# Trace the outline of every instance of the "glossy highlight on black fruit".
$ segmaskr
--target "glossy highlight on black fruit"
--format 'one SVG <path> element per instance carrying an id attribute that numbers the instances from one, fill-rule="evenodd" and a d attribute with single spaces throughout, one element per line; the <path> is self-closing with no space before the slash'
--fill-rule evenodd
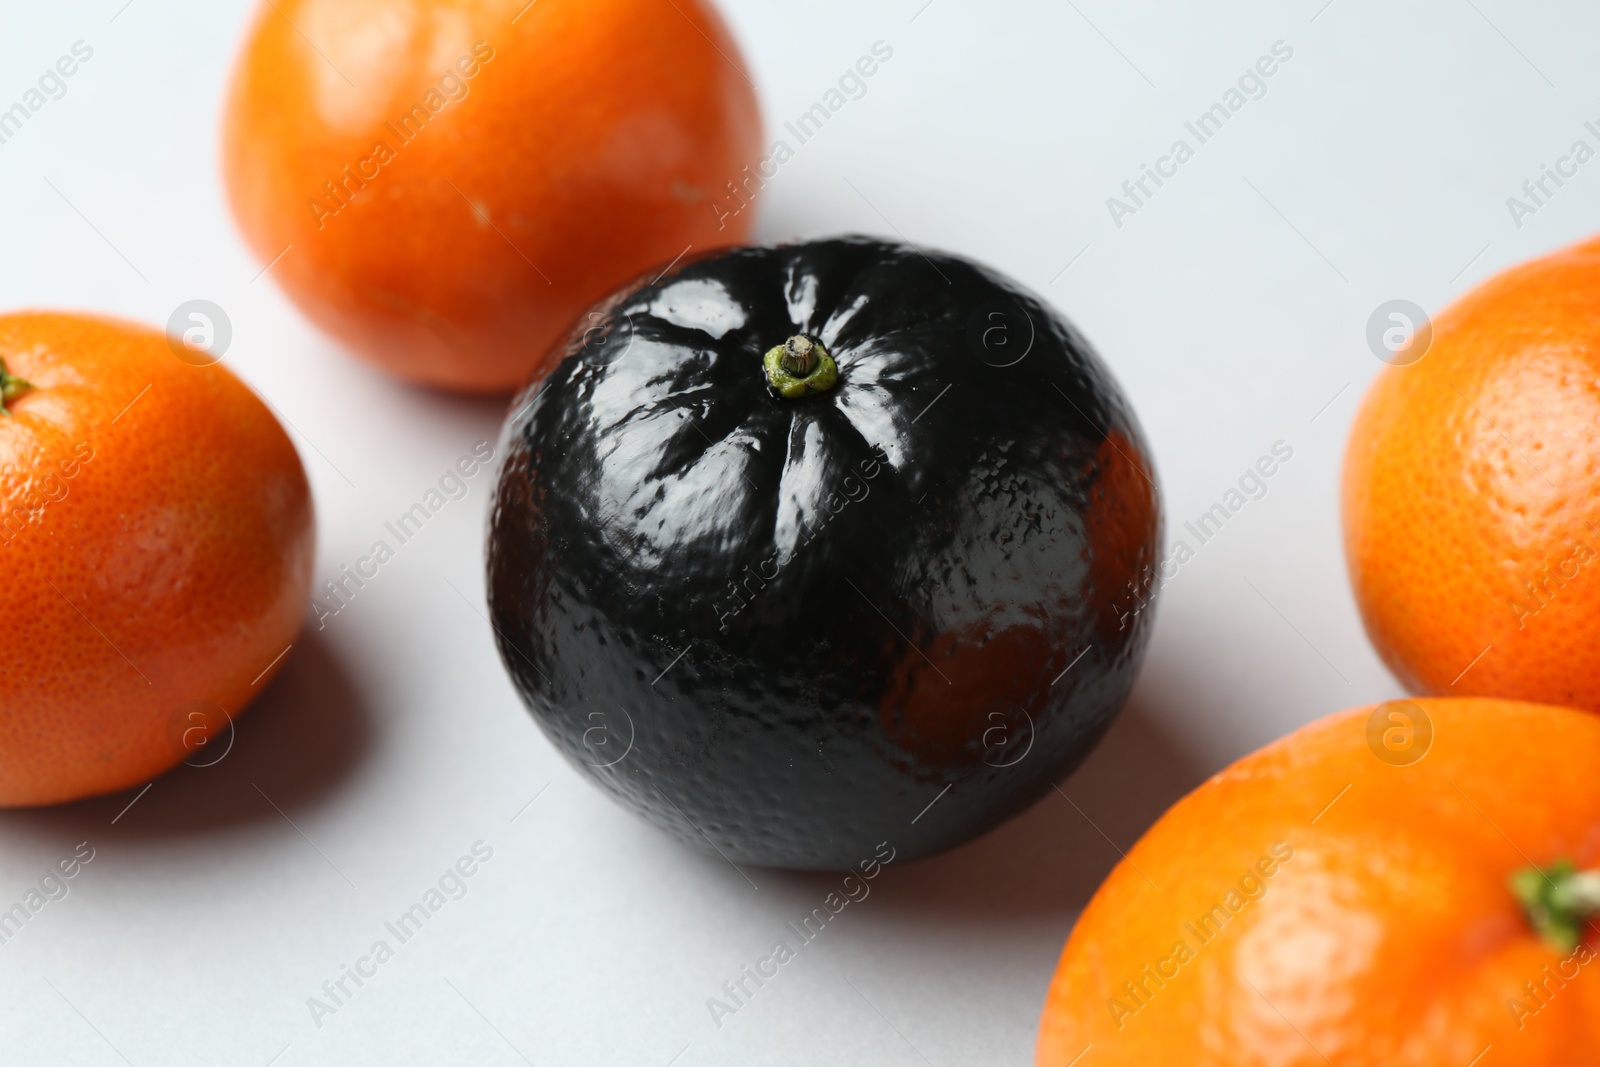
<path id="1" fill-rule="evenodd" d="M 1143 655 L 1151 613 L 1143 610 L 1163 531 L 1153 469 L 1135 417 L 1105 367 L 1073 327 L 1020 286 L 970 261 L 876 240 L 851 238 L 717 252 L 612 295 L 577 323 L 552 370 L 514 401 L 489 538 L 488 597 L 502 657 L 521 695 L 552 742 L 607 790 L 656 825 L 738 863 L 817 869 L 852 867 L 887 841 L 903 859 L 939 852 L 983 832 L 1029 805 L 1084 758 L 1127 697 Z M 790 379 L 819 385 L 825 356 L 836 380 L 817 389 L 778 388 Z"/>

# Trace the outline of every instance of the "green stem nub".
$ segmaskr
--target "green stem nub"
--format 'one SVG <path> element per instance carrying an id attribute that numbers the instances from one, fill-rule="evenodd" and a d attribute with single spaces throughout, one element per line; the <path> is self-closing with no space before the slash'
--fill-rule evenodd
<path id="1" fill-rule="evenodd" d="M 1519 871 L 1510 878 L 1510 889 L 1522 906 L 1528 920 L 1538 934 L 1549 944 L 1565 954 L 1569 954 L 1577 948 L 1591 919 L 1600 916 L 1600 871 L 1579 871 L 1571 860 L 1562 860 L 1544 870 L 1532 866 Z"/>
<path id="2" fill-rule="evenodd" d="M 33 388 L 30 383 L 9 373 L 4 360 L 0 358 L 0 416 L 9 417 L 11 413 L 7 405 Z"/>
<path id="3" fill-rule="evenodd" d="M 779 396 L 789 399 L 797 399 L 812 393 L 824 392 L 834 386 L 838 379 L 837 365 L 821 343 L 802 335 L 793 335 L 783 344 L 768 350 L 763 357 L 763 367 L 769 387 Z"/>

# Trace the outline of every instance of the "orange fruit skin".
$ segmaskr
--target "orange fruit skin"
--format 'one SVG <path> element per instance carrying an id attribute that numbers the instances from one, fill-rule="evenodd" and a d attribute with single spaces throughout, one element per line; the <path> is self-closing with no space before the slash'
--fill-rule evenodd
<path id="1" fill-rule="evenodd" d="M 1351 431 L 1343 473 L 1343 522 L 1348 566 L 1365 627 L 1385 663 L 1412 691 L 1430 694 L 1495 696 L 1600 710 L 1600 505 L 1600 244 L 1590 242 L 1506 271 L 1467 295 L 1435 319 L 1433 343 L 1419 363 L 1384 369 L 1367 394 Z"/>
<path id="2" fill-rule="evenodd" d="M 387 0 L 276 0 L 262 5 L 235 70 L 225 115 L 223 165 L 233 209 L 247 241 L 264 264 L 289 248 L 270 273 L 310 318 L 363 357 L 408 380 L 466 392 L 502 392 L 521 384 L 557 338 L 597 297 L 684 252 L 743 242 L 754 217 L 727 190 L 731 180 L 746 201 L 757 187 L 761 124 L 757 101 L 732 37 L 708 0 Z M 401 119 L 420 103 L 427 121 L 401 127 Z"/>
<path id="3" fill-rule="evenodd" d="M 189 757 L 267 685 L 302 623 L 309 600 L 315 536 L 312 503 L 300 458 L 273 415 L 246 386 L 222 366 L 195 367 L 178 359 L 162 334 L 133 324 L 69 314 L 23 313 L 0 316 L 0 353 L 9 371 L 35 387 L 10 404 L 10 418 L 0 417 L 0 617 L 9 620 L 0 665 L 0 806 L 43 805 L 111 792 L 147 781 Z"/>
<path id="4" fill-rule="evenodd" d="M 1467 1067 L 1492 1047 L 1479 1063 L 1572 1067 L 1600 1064 L 1600 955 L 1593 927 L 1578 955 L 1568 957 L 1536 937 L 1506 883 L 1515 870 L 1568 857 L 1587 870 L 1600 860 L 1600 721 L 1580 711 L 1493 700 L 1420 698 L 1435 730 L 1431 751 L 1410 767 L 1383 762 L 1367 744 L 1368 707 L 1330 716 L 1246 757 L 1200 786 L 1163 816 L 1119 864 L 1085 909 L 1065 948 L 1046 1000 L 1037 1052 L 1039 1067 L 1130 1067 Z M 1193 924 L 1215 907 L 1225 912 L 1197 937 Z M 1193 950 L 1186 961 L 1174 950 L 1181 940 Z M 1143 984 L 1138 1001 L 1123 983 Z M 1533 1000 L 1528 981 L 1546 991 Z"/>

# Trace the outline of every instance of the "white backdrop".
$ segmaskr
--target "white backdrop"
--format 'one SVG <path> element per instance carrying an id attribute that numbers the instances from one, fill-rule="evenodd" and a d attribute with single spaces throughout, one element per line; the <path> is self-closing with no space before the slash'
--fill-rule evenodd
<path id="1" fill-rule="evenodd" d="M 1366 382 L 1380 366 L 1364 339 L 1369 314 L 1394 297 L 1435 310 L 1499 268 L 1599 229 L 1600 163 L 1588 165 L 1532 215 L 1514 220 L 1505 202 L 1599 120 L 1593 6 L 1499 0 L 1168 2 L 978 0 L 723 0 L 758 82 L 774 138 L 880 40 L 894 57 L 781 171 L 758 207 L 763 239 L 863 230 L 979 257 L 1036 288 L 1084 328 L 1131 395 L 1155 449 L 1173 541 L 1279 441 L 1292 457 L 1164 589 L 1152 652 L 1130 708 L 1088 765 L 1020 819 L 946 857 L 889 869 L 741 1011 L 715 1026 L 705 1003 L 835 887 L 835 878 L 752 871 L 755 888 L 719 858 L 689 852 L 614 806 L 557 758 L 512 694 L 479 611 L 487 475 L 425 528 L 325 630 L 304 637 L 283 675 L 243 722 L 227 760 L 162 778 L 129 809 L 132 793 L 55 810 L 0 814 L 0 908 L 86 840 L 94 858 L 0 953 L 0 1028 L 4 1063 L 274 1064 L 925 1064 L 1028 1063 L 1045 986 L 1075 915 L 1123 849 L 1179 795 L 1233 758 L 1319 715 L 1398 692 L 1363 638 L 1337 538 L 1337 478 L 1343 438 Z M 236 333 L 226 360 L 289 420 L 314 484 L 320 523 L 318 582 L 357 556 L 476 442 L 494 441 L 504 404 L 439 397 L 397 384 L 354 362 L 304 322 L 247 255 L 226 214 L 215 162 L 221 90 L 247 16 L 245 0 L 104 0 L 24 5 L 10 0 L 0 36 L 0 105 L 9 105 L 78 40 L 94 55 L 0 153 L 0 305 L 102 309 L 160 325 L 181 302 L 204 297 L 226 308 Z M 480 861 L 465 888 L 319 1028 L 306 1004 L 479 842 Z M 1187 128 L 1275 46 L 1291 54 L 1204 144 Z M 1195 151 L 1168 177 L 1133 200 L 1120 190 L 1183 138 Z"/>

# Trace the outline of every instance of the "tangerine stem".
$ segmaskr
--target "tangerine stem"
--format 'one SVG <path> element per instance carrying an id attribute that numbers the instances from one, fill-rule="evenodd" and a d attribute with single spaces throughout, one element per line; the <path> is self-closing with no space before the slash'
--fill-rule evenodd
<path id="1" fill-rule="evenodd" d="M 33 388 L 31 384 L 24 380 L 9 373 L 3 358 L 0 358 L 0 416 L 10 417 L 10 412 L 7 405 Z"/>
<path id="2" fill-rule="evenodd" d="M 797 399 L 813 393 L 826 391 L 834 386 L 838 379 L 837 365 L 822 344 L 802 335 L 793 335 L 784 344 L 768 349 L 763 358 L 763 367 L 769 387 L 778 395 L 788 399 Z"/>
<path id="3" fill-rule="evenodd" d="M 1531 926 L 1546 942 L 1566 954 L 1576 949 L 1590 920 L 1600 915 L 1600 871 L 1580 871 L 1572 861 L 1564 859 L 1548 868 L 1529 867 L 1518 871 L 1510 879 L 1510 889 L 1521 905 Z"/>

